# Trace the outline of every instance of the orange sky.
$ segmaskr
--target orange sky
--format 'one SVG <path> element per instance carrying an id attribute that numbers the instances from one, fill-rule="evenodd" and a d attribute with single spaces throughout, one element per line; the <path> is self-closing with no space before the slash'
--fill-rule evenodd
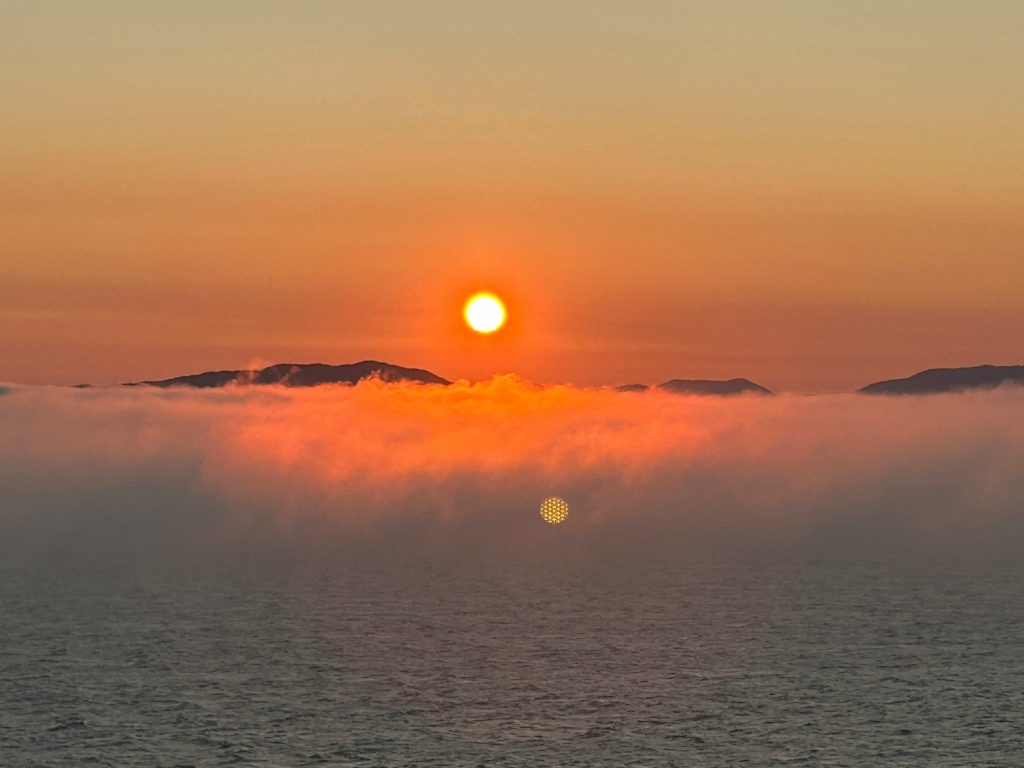
<path id="1" fill-rule="evenodd" d="M 776 390 L 834 391 L 936 365 L 1020 362 L 1024 272 L 1024 101 L 1020 97 L 1024 5 L 1012 2 L 817 3 L 333 3 L 13 3 L 0 10 L 0 236 L 0 380 L 40 383 L 115 382 L 265 362 L 349 362 L 370 357 L 430 369 L 450 379 L 513 371 L 537 381 L 589 384 L 745 376 Z M 491 339 L 470 339 L 455 323 L 466 294 L 480 287 L 506 295 L 514 314 L 509 329 Z"/>

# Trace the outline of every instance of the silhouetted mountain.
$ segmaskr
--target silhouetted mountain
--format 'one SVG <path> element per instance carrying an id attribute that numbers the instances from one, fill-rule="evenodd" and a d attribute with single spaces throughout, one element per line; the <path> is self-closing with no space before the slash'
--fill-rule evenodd
<path id="1" fill-rule="evenodd" d="M 771 395 L 771 391 L 766 388 L 744 378 L 737 378 L 728 380 L 694 380 L 674 379 L 660 384 L 658 388 L 670 392 L 684 394 L 717 395 L 734 395 L 746 393 L 753 393 Z"/>
<path id="2" fill-rule="evenodd" d="M 130 386 L 146 385 L 161 387 L 184 386 L 202 388 L 222 387 L 232 383 L 243 384 L 280 384 L 286 386 L 304 387 L 335 383 L 355 384 L 361 380 L 376 375 L 383 380 L 391 382 L 403 381 L 446 385 L 450 382 L 426 370 L 407 368 L 377 361 L 364 361 L 358 363 L 341 365 L 311 364 L 277 364 L 256 371 L 242 370 L 213 371 L 161 380 L 137 382 L 125 385 Z"/>
<path id="3" fill-rule="evenodd" d="M 752 393 L 770 395 L 770 390 L 743 378 L 727 380 L 694 380 L 674 379 L 660 384 L 655 388 L 669 392 L 681 394 L 713 395 L 724 396 Z M 629 384 L 615 388 L 621 392 L 641 392 L 649 389 L 648 385 L 638 384 Z"/>
<path id="4" fill-rule="evenodd" d="M 929 394 L 961 391 L 975 389 L 991 389 L 1005 383 L 1024 385 L 1024 366 L 1004 366 L 982 365 L 973 367 L 928 369 L 907 378 L 882 381 L 870 384 L 857 391 L 867 394 Z"/>

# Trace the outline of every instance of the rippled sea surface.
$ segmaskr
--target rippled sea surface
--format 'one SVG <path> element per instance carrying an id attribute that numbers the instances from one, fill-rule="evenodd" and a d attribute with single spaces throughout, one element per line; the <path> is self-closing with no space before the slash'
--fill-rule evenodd
<path id="1" fill-rule="evenodd" d="M 0 590 L 0 766 L 599 766 L 880 766 L 1020 766 L 1024 762 L 1024 581 L 1015 569 L 896 569 L 864 565 L 660 565 L 638 569 L 556 566 L 495 568 L 411 567 L 183 574 L 4 572 Z"/>

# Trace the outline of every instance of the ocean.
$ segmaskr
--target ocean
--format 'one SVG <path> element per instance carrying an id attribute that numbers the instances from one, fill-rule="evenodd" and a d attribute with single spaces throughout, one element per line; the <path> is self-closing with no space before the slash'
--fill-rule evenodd
<path id="1" fill-rule="evenodd" d="M 51 766 L 523 766 L 1018 766 L 1024 763 L 1024 612 L 1021 570 L 1015 566 L 902 567 L 861 561 L 569 563 L 547 558 L 521 565 L 439 561 L 424 563 L 203 568 L 192 571 L 128 567 L 7 569 L 0 580 L 0 765 L 15 768 Z"/>

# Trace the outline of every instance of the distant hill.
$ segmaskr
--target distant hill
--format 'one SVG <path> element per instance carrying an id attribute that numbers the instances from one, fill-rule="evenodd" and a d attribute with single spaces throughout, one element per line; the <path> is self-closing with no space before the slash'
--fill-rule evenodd
<path id="1" fill-rule="evenodd" d="M 394 382 L 404 381 L 448 385 L 449 381 L 425 370 L 408 368 L 378 361 L 363 361 L 358 363 L 338 365 L 318 364 L 277 364 L 256 371 L 244 370 L 213 371 L 159 380 L 129 383 L 125 386 L 146 385 L 160 387 L 180 386 L 202 388 L 215 388 L 233 384 L 277 384 L 296 387 L 305 387 L 336 383 L 353 384 L 375 375 L 385 381 Z"/>
<path id="2" fill-rule="evenodd" d="M 681 394 L 713 395 L 724 396 L 752 393 L 767 395 L 773 394 L 768 389 L 744 378 L 738 378 L 729 380 L 696 380 L 674 379 L 660 384 L 655 388 L 669 392 Z M 626 392 L 646 391 L 648 387 L 642 384 L 629 384 L 615 388 L 619 391 Z"/>
<path id="3" fill-rule="evenodd" d="M 907 378 L 889 380 L 872 383 L 858 390 L 861 394 L 931 394 L 962 391 L 976 389 L 991 389 L 1003 384 L 1013 384 L 1024 385 L 1024 366 L 1004 366 L 982 365 L 981 366 L 958 368 L 941 368 L 925 370 Z"/>

